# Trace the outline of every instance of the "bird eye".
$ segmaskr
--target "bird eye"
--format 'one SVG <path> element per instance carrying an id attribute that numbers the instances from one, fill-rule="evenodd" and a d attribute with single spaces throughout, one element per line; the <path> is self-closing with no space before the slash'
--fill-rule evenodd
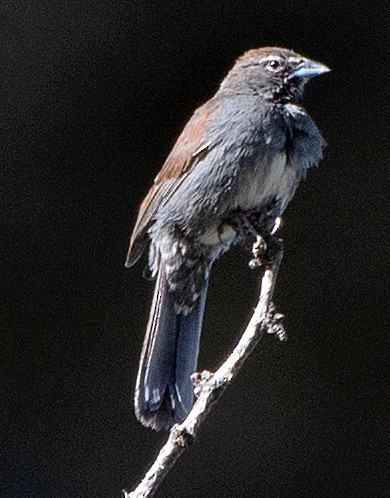
<path id="1" fill-rule="evenodd" d="M 277 71 L 280 67 L 280 62 L 277 60 L 271 60 L 267 62 L 267 67 L 273 71 Z"/>

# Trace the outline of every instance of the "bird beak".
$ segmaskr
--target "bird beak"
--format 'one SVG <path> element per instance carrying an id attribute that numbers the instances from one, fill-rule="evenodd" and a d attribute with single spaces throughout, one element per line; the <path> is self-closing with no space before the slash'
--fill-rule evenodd
<path id="1" fill-rule="evenodd" d="M 326 65 L 313 61 L 309 59 L 302 59 L 295 68 L 290 75 L 289 79 L 297 78 L 302 79 L 309 79 L 315 76 L 321 75 L 326 73 L 330 71 L 330 70 Z"/>

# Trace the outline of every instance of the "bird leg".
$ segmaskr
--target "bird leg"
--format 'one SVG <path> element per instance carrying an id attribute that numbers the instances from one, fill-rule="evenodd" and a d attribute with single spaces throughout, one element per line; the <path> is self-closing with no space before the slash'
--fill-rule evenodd
<path id="1" fill-rule="evenodd" d="M 272 266 L 275 262 L 277 256 L 281 250 L 282 240 L 275 234 L 280 225 L 280 218 L 277 218 L 274 222 L 273 230 L 268 230 L 268 227 L 262 230 L 261 234 L 257 234 L 256 239 L 252 246 L 252 253 L 254 257 L 249 262 L 249 266 L 252 270 L 261 266 L 266 267 Z"/>
<path id="2" fill-rule="evenodd" d="M 267 244 L 264 238 L 260 234 L 256 234 L 256 241 L 253 243 L 252 248 L 253 259 L 250 260 L 248 264 L 251 270 L 260 267 L 264 265 L 264 258 L 266 254 L 267 248 Z"/>
<path id="3" fill-rule="evenodd" d="M 275 235 L 281 224 L 281 219 L 277 214 L 277 206 L 275 202 L 260 211 L 237 212 L 231 215 L 229 219 L 229 223 L 237 233 L 238 238 L 238 242 L 246 246 L 253 253 L 253 258 L 249 263 L 249 267 L 252 269 L 263 266 L 267 267 L 273 264 L 276 254 L 280 249 L 281 239 Z"/>

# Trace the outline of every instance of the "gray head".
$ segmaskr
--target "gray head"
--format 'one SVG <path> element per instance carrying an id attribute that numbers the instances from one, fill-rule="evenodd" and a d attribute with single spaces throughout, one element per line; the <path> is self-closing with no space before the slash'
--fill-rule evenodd
<path id="1" fill-rule="evenodd" d="M 293 51 L 277 47 L 265 47 L 249 50 L 241 56 L 223 81 L 220 88 L 220 93 L 250 94 L 261 95 L 267 100 L 290 101 L 288 100 L 300 101 L 303 96 L 304 85 L 313 77 L 331 71 L 328 67 L 320 63 L 313 61 L 298 54 Z"/>

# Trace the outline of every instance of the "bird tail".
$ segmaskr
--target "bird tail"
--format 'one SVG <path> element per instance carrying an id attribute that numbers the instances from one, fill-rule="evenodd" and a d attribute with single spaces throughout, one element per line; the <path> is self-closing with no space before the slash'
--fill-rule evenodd
<path id="1" fill-rule="evenodd" d="M 200 295 L 191 310 L 186 313 L 178 312 L 176 308 L 174 295 L 170 292 L 164 269 L 160 265 L 148 324 L 141 356 L 135 393 L 135 411 L 137 417 L 143 425 L 151 427 L 156 430 L 170 427 L 187 416 L 193 405 L 193 386 L 190 376 L 196 371 L 199 346 L 208 282 L 206 278 Z"/>

